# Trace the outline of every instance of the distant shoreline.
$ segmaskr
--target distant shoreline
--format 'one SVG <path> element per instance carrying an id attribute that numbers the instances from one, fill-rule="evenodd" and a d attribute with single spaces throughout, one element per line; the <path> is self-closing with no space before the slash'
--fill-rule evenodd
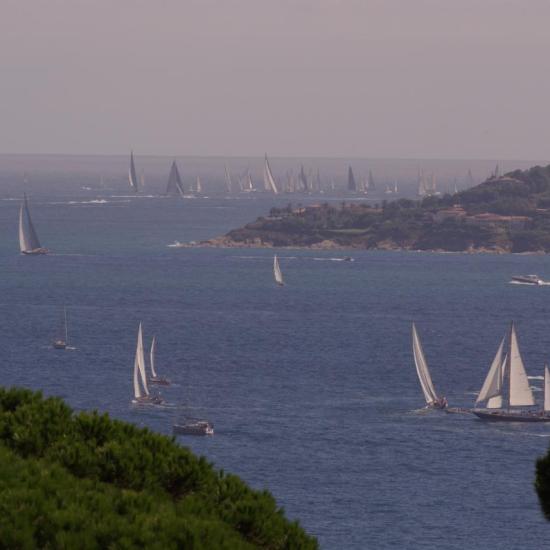
<path id="1" fill-rule="evenodd" d="M 534 251 L 514 252 L 503 249 L 475 248 L 454 251 L 442 249 L 422 249 L 394 246 L 372 247 L 367 248 L 363 247 L 341 245 L 332 241 L 330 245 L 322 243 L 318 243 L 308 246 L 289 245 L 281 246 L 276 246 L 271 243 L 257 242 L 251 243 L 235 241 L 225 236 L 210 239 L 205 241 L 171 244 L 166 246 L 173 248 L 183 248 L 187 249 L 200 248 L 237 249 L 258 249 L 285 250 L 334 251 L 375 251 L 398 252 L 432 253 L 441 254 L 469 254 L 511 255 L 530 256 L 544 256 L 548 254 L 543 251 Z"/>

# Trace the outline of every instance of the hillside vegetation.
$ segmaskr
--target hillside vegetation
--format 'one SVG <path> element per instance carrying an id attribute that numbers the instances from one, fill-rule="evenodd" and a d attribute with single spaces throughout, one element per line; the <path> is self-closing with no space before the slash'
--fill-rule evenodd
<path id="1" fill-rule="evenodd" d="M 269 492 L 251 489 L 236 476 L 217 471 L 204 459 L 177 445 L 172 439 L 96 413 L 75 413 L 58 398 L 45 399 L 39 394 L 23 389 L 0 389 L 0 548 L 174 548 L 207 549 L 218 548 L 315 549 L 318 544 L 295 523 L 288 521 Z"/>
<path id="2" fill-rule="evenodd" d="M 273 208 L 268 217 L 261 217 L 241 228 L 230 231 L 226 236 L 201 244 L 219 246 L 254 246 L 334 248 L 342 247 L 376 249 L 399 249 L 465 251 L 520 252 L 550 252 L 550 165 L 545 167 L 537 166 L 525 171 L 515 171 L 498 178 L 491 178 L 476 187 L 452 195 L 429 196 L 417 201 L 404 199 L 373 205 L 366 203 L 356 203 L 335 205 L 321 204 L 304 208 Z"/>

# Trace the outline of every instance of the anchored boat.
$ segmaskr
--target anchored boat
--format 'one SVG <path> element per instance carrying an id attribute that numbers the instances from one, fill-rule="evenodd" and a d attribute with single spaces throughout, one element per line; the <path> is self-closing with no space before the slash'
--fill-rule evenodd
<path id="1" fill-rule="evenodd" d="M 447 401 L 445 397 L 439 397 L 436 392 L 429 372 L 428 366 L 414 322 L 412 325 L 412 343 L 414 360 L 418 377 L 426 402 L 426 408 L 439 409 L 445 409 L 447 406 Z"/>
<path id="2" fill-rule="evenodd" d="M 189 418 L 173 425 L 173 433 L 183 435 L 214 435 L 214 428 L 213 424 L 206 420 L 193 419 Z"/>

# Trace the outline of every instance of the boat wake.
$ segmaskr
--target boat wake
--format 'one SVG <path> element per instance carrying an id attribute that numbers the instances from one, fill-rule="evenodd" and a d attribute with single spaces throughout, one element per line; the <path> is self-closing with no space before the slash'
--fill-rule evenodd
<path id="1" fill-rule="evenodd" d="M 72 205 L 76 204 L 105 204 L 109 202 L 122 202 L 120 201 L 108 201 L 104 199 L 92 199 L 94 200 L 78 201 L 70 201 L 67 203 Z M 130 202 L 128 201 L 123 201 L 126 202 Z"/>
<path id="2" fill-rule="evenodd" d="M 328 258 L 318 257 L 313 257 L 312 260 L 317 261 L 325 261 L 346 262 L 353 262 L 354 260 L 355 259 L 347 257 L 343 258 L 332 257 Z"/>
<path id="3" fill-rule="evenodd" d="M 544 376 L 539 375 L 537 376 L 527 376 L 528 379 L 533 380 L 544 380 Z"/>

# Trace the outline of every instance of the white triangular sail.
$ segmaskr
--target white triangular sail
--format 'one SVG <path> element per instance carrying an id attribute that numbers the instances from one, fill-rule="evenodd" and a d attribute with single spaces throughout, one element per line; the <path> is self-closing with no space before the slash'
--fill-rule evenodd
<path id="1" fill-rule="evenodd" d="M 148 396 L 149 392 L 147 384 L 145 368 L 145 361 L 143 345 L 142 326 L 140 322 L 138 334 L 134 367 L 134 395 L 136 399 L 144 396 Z"/>
<path id="2" fill-rule="evenodd" d="M 504 397 L 503 398 L 504 379 L 504 375 L 507 362 L 507 354 L 503 358 L 499 371 L 500 383 L 500 392 L 487 400 L 486 408 L 491 409 L 499 409 L 503 407 Z"/>
<path id="3" fill-rule="evenodd" d="M 502 392 L 502 370 L 503 362 L 502 358 L 505 338 L 503 338 L 499 346 L 483 385 L 476 400 L 476 404 L 486 401 L 496 396 L 501 396 Z"/>
<path id="4" fill-rule="evenodd" d="M 156 338 L 154 335 L 153 337 L 150 350 L 150 364 L 152 376 L 157 379 L 157 374 L 155 370 L 155 366 L 156 344 Z"/>
<path id="5" fill-rule="evenodd" d="M 20 252 L 29 252 L 41 248 L 41 245 L 33 225 L 31 218 L 26 194 L 24 194 L 24 198 L 20 208 L 19 219 L 19 234 Z"/>
<path id="6" fill-rule="evenodd" d="M 131 153 L 130 160 L 130 164 L 128 176 L 130 186 L 134 192 L 138 192 L 139 188 L 138 180 L 134 162 L 133 151 Z"/>
<path id="7" fill-rule="evenodd" d="M 550 371 L 547 364 L 545 366 L 544 383 L 544 412 L 550 412 Z"/>
<path id="8" fill-rule="evenodd" d="M 272 173 L 266 153 L 265 157 L 264 170 L 264 182 L 266 190 L 271 190 L 274 194 L 278 194 L 278 189 L 272 174 Z"/>
<path id="9" fill-rule="evenodd" d="M 200 177 L 201 176 L 197 176 L 196 181 L 196 193 L 202 193 L 202 185 Z"/>
<path id="10" fill-rule="evenodd" d="M 510 389 L 509 402 L 510 406 L 529 406 L 535 404 L 534 397 L 529 385 L 529 383 L 520 353 L 515 328 L 513 323 L 510 332 L 510 349 L 508 359 L 510 382 Z"/>
<path id="11" fill-rule="evenodd" d="M 413 352 L 415 364 L 418 376 L 424 395 L 427 405 L 436 402 L 438 398 L 430 376 L 427 363 L 424 355 L 419 337 L 416 330 L 415 324 L 413 322 L 412 329 L 412 334 Z"/>
<path id="12" fill-rule="evenodd" d="M 166 195 L 171 196 L 177 196 L 184 197 L 184 191 L 183 184 L 175 159 L 171 166 L 170 172 L 167 184 Z"/>
<path id="13" fill-rule="evenodd" d="M 280 268 L 277 256 L 275 254 L 274 258 L 273 267 L 274 276 L 275 280 L 278 285 L 284 285 L 283 277 Z"/>

